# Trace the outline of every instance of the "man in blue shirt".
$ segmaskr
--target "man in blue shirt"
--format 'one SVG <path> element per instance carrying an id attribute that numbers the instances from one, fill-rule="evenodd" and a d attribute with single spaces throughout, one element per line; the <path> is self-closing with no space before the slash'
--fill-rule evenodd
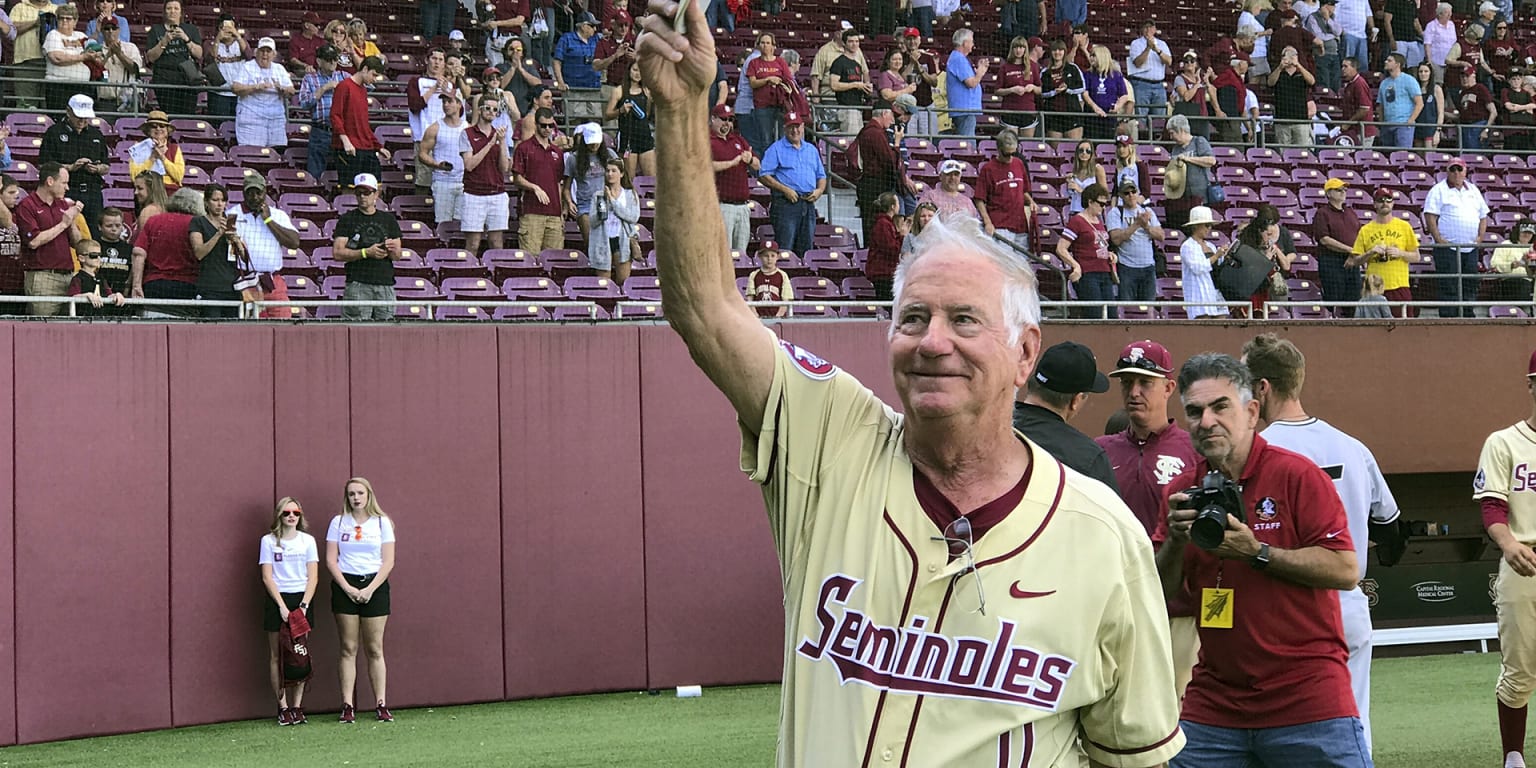
<path id="1" fill-rule="evenodd" d="M 1377 147 L 1411 148 L 1416 120 L 1423 107 L 1422 91 L 1415 77 L 1404 72 L 1406 59 L 1402 54 L 1394 53 L 1387 58 L 1384 69 L 1384 75 L 1378 87 L 1377 99 L 1385 125 L 1381 126 L 1376 142 Z"/>
<path id="2" fill-rule="evenodd" d="M 784 119 L 785 136 L 771 145 L 763 157 L 759 181 L 772 190 L 772 201 L 769 213 L 778 247 L 802 255 L 811 248 L 817 216 L 815 203 L 826 191 L 827 177 L 819 152 L 815 145 L 805 141 L 805 116 L 797 112 L 787 112 Z"/>
<path id="3" fill-rule="evenodd" d="M 574 122 L 580 122 L 585 118 L 601 119 L 602 104 L 601 93 L 602 75 L 593 66 L 597 45 L 602 36 L 597 34 L 597 19 L 589 12 L 581 12 L 575 18 L 575 29 L 561 36 L 555 47 L 552 64 L 556 88 L 565 94 L 566 116 Z M 579 89 L 582 93 L 571 93 L 571 89 Z"/>
<path id="4" fill-rule="evenodd" d="M 978 67 L 972 67 L 968 57 L 974 47 L 974 33 L 969 29 L 961 29 L 953 34 L 953 48 L 946 65 L 946 91 L 950 116 L 953 123 L 953 132 L 959 136 L 975 136 L 977 119 L 981 109 L 982 96 L 980 83 L 987 71 L 988 63 L 984 58 Z"/>

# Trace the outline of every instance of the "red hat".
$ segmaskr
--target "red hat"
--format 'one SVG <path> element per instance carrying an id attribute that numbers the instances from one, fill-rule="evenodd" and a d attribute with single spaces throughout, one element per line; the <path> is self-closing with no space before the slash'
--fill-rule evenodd
<path id="1" fill-rule="evenodd" d="M 323 26 L 323 20 L 317 12 L 311 10 L 304 13 L 302 19 L 303 22 L 313 24 L 317 26 Z"/>
<path id="2" fill-rule="evenodd" d="M 1031 49 L 1038 47 L 1044 48 L 1046 45 L 1042 38 L 1037 36 L 1028 38 L 1028 44 Z"/>
<path id="3" fill-rule="evenodd" d="M 1124 134 L 1116 135 L 1115 144 L 1121 146 L 1131 146 L 1135 144 L 1135 140 L 1130 135 Z"/>
<path id="4" fill-rule="evenodd" d="M 1394 190 L 1384 187 L 1378 187 L 1373 193 L 1372 197 L 1373 201 L 1377 201 L 1386 200 L 1395 202 L 1397 194 Z"/>
<path id="5" fill-rule="evenodd" d="M 719 104 L 712 108 L 711 113 L 712 117 L 723 119 L 730 119 L 734 118 L 734 111 L 728 104 Z"/>
<path id="6" fill-rule="evenodd" d="M 1536 351 L 1533 351 L 1528 368 L 1528 378 L 1536 376 Z"/>
<path id="7" fill-rule="evenodd" d="M 1150 340 L 1142 340 L 1127 345 L 1120 354 L 1115 369 L 1108 375 L 1112 376 L 1129 375 L 1138 375 L 1165 379 L 1174 373 L 1171 355 L 1161 344 Z"/>
<path id="8" fill-rule="evenodd" d="M 1283 20 L 1294 19 L 1299 18 L 1299 13 L 1293 9 L 1286 9 L 1279 12 L 1279 18 Z"/>
<path id="9" fill-rule="evenodd" d="M 489 66 L 484 69 L 482 73 L 482 80 L 488 80 L 500 77 L 502 73 L 496 66 Z"/>
<path id="10" fill-rule="evenodd" d="M 1234 50 L 1229 57 L 1229 61 L 1234 62 L 1240 61 L 1243 62 L 1250 62 L 1250 56 L 1246 53 L 1240 50 Z"/>
<path id="11" fill-rule="evenodd" d="M 805 121 L 803 116 L 800 113 L 791 111 L 786 113 L 784 119 L 784 126 L 804 125 Z"/>
<path id="12" fill-rule="evenodd" d="M 626 11 L 621 9 L 616 12 L 610 19 L 610 23 L 622 23 L 628 25 L 633 25 L 633 20 L 630 14 Z"/>
<path id="13" fill-rule="evenodd" d="M 908 37 L 916 37 L 921 38 L 922 36 L 921 31 L 914 27 L 907 27 L 903 33 L 903 36 Z"/>
<path id="14" fill-rule="evenodd" d="M 1444 161 L 1444 166 L 1448 169 L 1453 166 L 1459 167 L 1466 171 L 1467 167 L 1467 163 L 1459 157 L 1455 156 L 1449 156 Z"/>

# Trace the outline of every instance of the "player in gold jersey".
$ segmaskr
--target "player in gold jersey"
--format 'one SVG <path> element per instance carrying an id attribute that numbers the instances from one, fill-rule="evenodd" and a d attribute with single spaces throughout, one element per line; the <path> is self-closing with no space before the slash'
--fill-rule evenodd
<path id="1" fill-rule="evenodd" d="M 1127 508 L 1105 487 L 1065 467 L 1011 429 L 1011 404 L 1041 355 L 1038 294 L 1030 269 L 984 237 L 976 223 L 932 223 L 896 275 L 889 358 L 903 416 L 829 361 L 774 337 L 738 294 L 719 215 L 711 176 L 696 172 L 709 161 L 706 93 L 717 66 L 713 40 L 698 3 L 686 3 L 686 33 L 674 26 L 675 2 L 653 0 L 637 46 L 642 73 L 655 105 L 658 161 L 655 234 L 665 313 L 700 367 L 730 401 L 742 425 L 742 468 L 764 491 L 785 589 L 785 657 L 778 762 L 781 766 L 862 766 L 1055 768 L 1160 766 L 1182 748 L 1166 621 L 1149 538 Z"/>
<path id="2" fill-rule="evenodd" d="M 1529 360 L 1526 386 L 1532 397 L 1532 411 L 1526 419 L 1492 434 L 1485 440 L 1474 481 L 1474 498 L 1479 500 L 1486 530 L 1503 554 L 1494 590 L 1502 664 L 1496 691 L 1500 733 L 1506 768 L 1525 768 L 1524 749 L 1528 701 L 1536 687 L 1536 555 L 1531 546 L 1536 543 L 1536 352 Z"/>

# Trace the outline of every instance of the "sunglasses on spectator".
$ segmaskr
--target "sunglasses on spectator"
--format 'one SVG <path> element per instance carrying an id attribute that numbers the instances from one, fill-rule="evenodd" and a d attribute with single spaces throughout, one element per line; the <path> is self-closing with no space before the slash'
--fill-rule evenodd
<path id="1" fill-rule="evenodd" d="M 538 123 L 538 128 L 543 128 L 554 129 L 557 124 L 553 122 L 548 123 Z"/>
<path id="2" fill-rule="evenodd" d="M 302 510 L 286 510 L 282 513 L 284 517 L 298 517 L 302 516 Z"/>
<path id="3" fill-rule="evenodd" d="M 985 616 L 985 597 L 980 579 L 975 565 L 972 527 L 967 517 L 958 517 L 944 528 L 940 537 L 932 537 L 934 541 L 943 541 L 947 546 L 951 557 L 963 558 L 965 565 L 964 569 L 954 575 L 953 579 L 958 579 L 968 573 L 973 573 L 975 577 L 977 597 L 979 605 L 977 611 Z"/>
<path id="4" fill-rule="evenodd" d="M 365 188 L 358 188 L 354 191 L 358 197 L 370 196 L 378 193 L 377 190 Z"/>
<path id="5" fill-rule="evenodd" d="M 77 253 L 78 257 L 83 258 L 100 258 L 103 252 L 99 251 L 81 252 Z"/>
<path id="6" fill-rule="evenodd" d="M 1102 206 L 1108 206 L 1111 201 L 1107 198 L 1103 198 L 1101 199 L 1096 199 L 1092 201 Z"/>
<path id="7" fill-rule="evenodd" d="M 1461 172 L 1465 171 L 1465 167 L 1461 165 L 1451 165 L 1447 167 L 1447 172 Z"/>
<path id="8" fill-rule="evenodd" d="M 1092 149 L 1089 147 L 1080 147 L 1075 151 L 1079 154 L 1091 153 Z"/>

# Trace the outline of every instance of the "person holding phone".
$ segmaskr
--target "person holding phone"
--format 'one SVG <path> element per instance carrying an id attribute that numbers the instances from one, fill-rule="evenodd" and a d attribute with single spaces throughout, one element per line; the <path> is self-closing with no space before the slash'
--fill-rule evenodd
<path id="1" fill-rule="evenodd" d="M 147 41 L 150 46 L 145 55 L 152 68 L 154 82 L 162 87 L 156 89 L 157 104 L 170 116 L 191 116 L 196 106 L 197 92 L 188 86 L 197 84 L 183 63 L 192 61 L 194 66 L 203 58 L 203 39 L 197 26 L 184 22 L 182 3 L 178 0 L 169 0 L 164 5 L 164 21 L 150 29 Z"/>
<path id="2" fill-rule="evenodd" d="M 337 626 L 340 649 L 338 672 L 343 705 L 339 720 L 343 724 L 355 723 L 354 689 L 356 676 L 356 659 L 360 636 L 366 657 L 369 680 L 376 697 L 376 719 L 381 722 L 394 722 L 386 703 L 386 667 L 383 649 L 383 637 L 390 610 L 390 587 L 388 580 L 395 564 L 395 531 L 393 522 L 380 508 L 369 480 L 354 476 L 345 482 L 343 512 L 331 520 L 327 533 L 327 566 L 332 578 L 331 603 Z"/>
<path id="3" fill-rule="evenodd" d="M 294 725 L 308 722 L 301 705 L 306 683 L 300 682 L 284 687 L 280 666 L 279 629 L 288 621 L 291 610 L 303 610 L 306 618 L 312 621 L 312 601 L 318 585 L 318 550 L 316 540 L 309 534 L 301 505 L 293 497 L 284 497 L 278 502 L 268 533 L 261 538 L 259 561 L 263 586 L 269 599 L 264 601 L 263 628 L 267 634 L 269 653 L 269 677 L 279 705 L 278 725 Z"/>
<path id="4" fill-rule="evenodd" d="M 439 92 L 442 116 L 426 127 L 418 146 L 417 162 L 431 171 L 431 185 L 436 224 L 462 219 L 463 210 L 464 168 L 459 152 L 459 143 L 466 126 L 463 116 L 463 102 L 456 91 Z"/>

